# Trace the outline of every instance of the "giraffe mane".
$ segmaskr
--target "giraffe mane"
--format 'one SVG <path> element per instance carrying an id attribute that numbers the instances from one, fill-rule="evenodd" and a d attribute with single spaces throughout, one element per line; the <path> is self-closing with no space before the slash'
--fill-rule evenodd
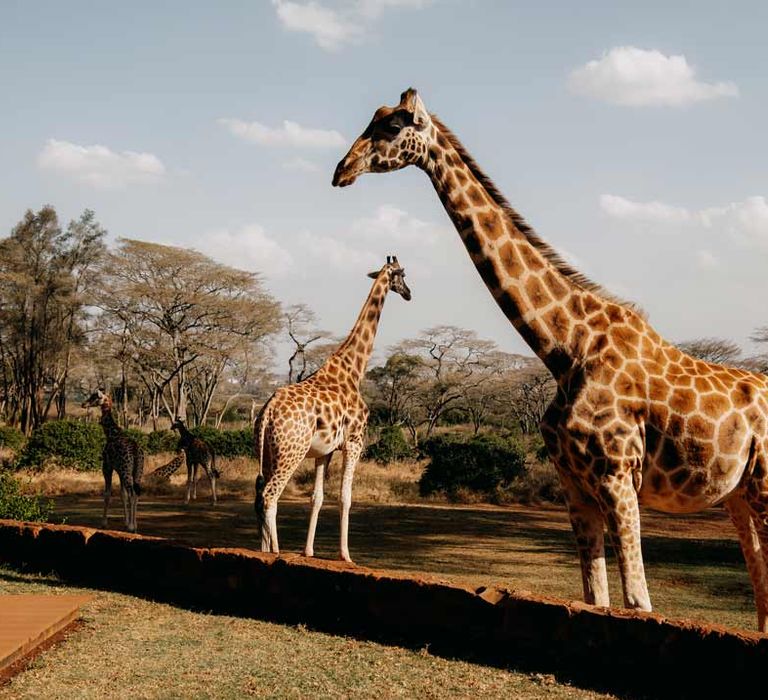
<path id="1" fill-rule="evenodd" d="M 570 264 L 548 243 L 540 236 L 512 206 L 490 178 L 480 167 L 455 134 L 434 114 L 430 114 L 431 119 L 458 154 L 487 193 L 502 210 L 512 224 L 557 270 L 561 274 L 578 287 L 596 294 L 607 301 L 623 306 L 645 318 L 647 314 L 634 303 L 617 297 L 576 269 Z"/>

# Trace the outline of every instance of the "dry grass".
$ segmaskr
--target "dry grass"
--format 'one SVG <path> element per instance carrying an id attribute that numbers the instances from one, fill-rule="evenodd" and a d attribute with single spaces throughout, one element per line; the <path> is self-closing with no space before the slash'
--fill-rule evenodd
<path id="1" fill-rule="evenodd" d="M 357 466 L 354 485 L 356 501 L 376 503 L 400 503 L 418 501 L 418 482 L 424 463 L 410 462 L 395 463 L 384 467 L 374 462 L 361 461 Z M 57 467 L 35 472 L 19 472 L 24 492 L 51 497 L 76 494 L 89 495 L 102 494 L 103 478 L 99 471 L 85 472 Z M 256 475 L 256 463 L 247 457 L 217 458 L 217 467 L 222 475 L 218 485 L 218 493 L 223 496 L 241 497 L 253 491 Z M 148 455 L 145 462 L 145 493 L 169 496 L 185 486 L 187 477 L 185 467 L 180 468 L 170 479 L 170 484 L 153 482 L 146 475 L 171 460 L 174 454 L 165 453 L 157 455 Z M 286 488 L 285 495 L 289 497 L 310 497 L 314 484 L 314 464 L 308 459 L 296 472 Z M 336 455 L 326 478 L 326 494 L 331 503 L 339 492 L 341 473 L 341 458 Z M 198 499 L 209 494 L 208 482 L 203 472 L 199 470 Z M 113 490 L 119 481 L 114 477 Z"/>
<path id="2" fill-rule="evenodd" d="M 250 619 L 200 614 L 124 595 L 66 587 L 54 578 L 31 576 L 0 568 L 0 593 L 91 593 L 95 598 L 84 607 L 84 624 L 61 644 L 39 656 L 27 670 L 0 689 L 0 700 L 138 698 L 235 698 L 252 697 L 297 698 L 313 697 L 332 698 L 451 698 L 474 697 L 493 698 L 606 698 L 613 697 L 562 685 L 549 675 L 517 673 L 433 656 L 426 650 L 416 651 L 325 634 L 298 627 L 272 624 Z"/>

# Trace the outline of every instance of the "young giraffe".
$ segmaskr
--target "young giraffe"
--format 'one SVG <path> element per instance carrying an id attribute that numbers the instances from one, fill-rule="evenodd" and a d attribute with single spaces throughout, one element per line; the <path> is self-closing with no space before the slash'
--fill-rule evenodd
<path id="1" fill-rule="evenodd" d="M 151 480 L 155 482 L 166 482 L 170 480 L 170 476 L 180 469 L 181 466 L 184 465 L 186 460 L 184 451 L 182 450 L 175 455 L 173 459 L 166 464 L 159 467 L 145 476 L 146 480 Z"/>
<path id="2" fill-rule="evenodd" d="M 323 500 L 324 474 L 335 450 L 342 450 L 343 468 L 340 497 L 340 559 L 351 562 L 348 546 L 348 525 L 354 470 L 363 449 L 368 410 L 358 388 L 372 351 L 377 328 L 387 293 L 391 290 L 410 301 L 411 293 L 404 280 L 405 272 L 395 257 L 389 257 L 380 271 L 368 274 L 375 280 L 354 326 L 346 339 L 317 372 L 300 382 L 278 389 L 263 407 L 255 423 L 255 435 L 261 467 L 256 480 L 255 508 L 261 533 L 262 551 L 279 553 L 276 520 L 278 500 L 291 475 L 306 457 L 315 458 L 315 479 L 310 520 L 304 555 L 310 557 L 314 555 L 314 539 L 318 516 Z"/>
<path id="3" fill-rule="evenodd" d="M 112 414 L 112 402 L 109 396 L 97 389 L 81 406 L 85 408 L 99 406 L 101 410 L 100 422 L 104 432 L 106 440 L 102 455 L 102 468 L 104 479 L 104 505 L 102 525 L 105 529 L 108 524 L 108 509 L 110 501 L 113 471 L 117 470 L 119 479 L 126 527 L 129 532 L 137 532 L 137 509 L 141 488 L 140 482 L 142 477 L 144 461 L 144 453 L 136 441 L 126 435 L 116 422 Z"/>
<path id="4" fill-rule="evenodd" d="M 638 502 L 663 512 L 690 513 L 724 502 L 738 531 L 755 593 L 759 629 L 768 632 L 768 377 L 695 360 L 664 340 L 635 308 L 617 301 L 562 260 L 508 203 L 451 132 L 434 115 L 430 115 L 413 89 L 404 92 L 397 107 L 381 107 L 334 172 L 333 185 L 348 186 L 362 173 L 391 171 L 414 164 L 427 173 L 480 275 L 500 308 L 556 378 L 559 390 L 541 425 L 542 433 L 563 484 L 580 557 L 585 601 L 602 606 L 609 606 L 603 530 L 607 526 L 620 566 L 625 607 L 651 610 L 641 552 Z"/>
<path id="5" fill-rule="evenodd" d="M 216 467 L 216 458 L 214 450 L 202 439 L 193 435 L 186 426 L 183 420 L 177 418 L 171 427 L 179 432 L 180 436 L 179 445 L 186 455 L 187 471 L 187 485 L 185 503 L 189 503 L 190 496 L 196 500 L 197 480 L 197 467 L 202 466 L 210 482 L 213 506 L 217 503 L 216 481 L 221 476 Z"/>

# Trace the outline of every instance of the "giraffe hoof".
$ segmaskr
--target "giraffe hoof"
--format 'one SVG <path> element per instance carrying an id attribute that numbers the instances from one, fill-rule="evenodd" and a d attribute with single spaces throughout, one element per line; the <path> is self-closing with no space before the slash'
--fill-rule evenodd
<path id="1" fill-rule="evenodd" d="M 304 550 L 302 557 L 303 556 L 307 558 L 311 558 L 314 557 L 314 553 L 313 550 Z"/>

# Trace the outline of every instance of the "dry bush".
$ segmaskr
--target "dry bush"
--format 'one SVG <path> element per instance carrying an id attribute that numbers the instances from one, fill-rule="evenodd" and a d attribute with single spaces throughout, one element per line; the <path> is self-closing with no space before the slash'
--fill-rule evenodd
<path id="1" fill-rule="evenodd" d="M 497 490 L 493 495 L 493 501 L 498 504 L 521 503 L 530 505 L 544 502 L 555 503 L 563 503 L 563 496 L 562 489 L 558 475 L 551 462 L 532 461 L 526 465 L 525 473 L 515 478 L 507 487 Z"/>

